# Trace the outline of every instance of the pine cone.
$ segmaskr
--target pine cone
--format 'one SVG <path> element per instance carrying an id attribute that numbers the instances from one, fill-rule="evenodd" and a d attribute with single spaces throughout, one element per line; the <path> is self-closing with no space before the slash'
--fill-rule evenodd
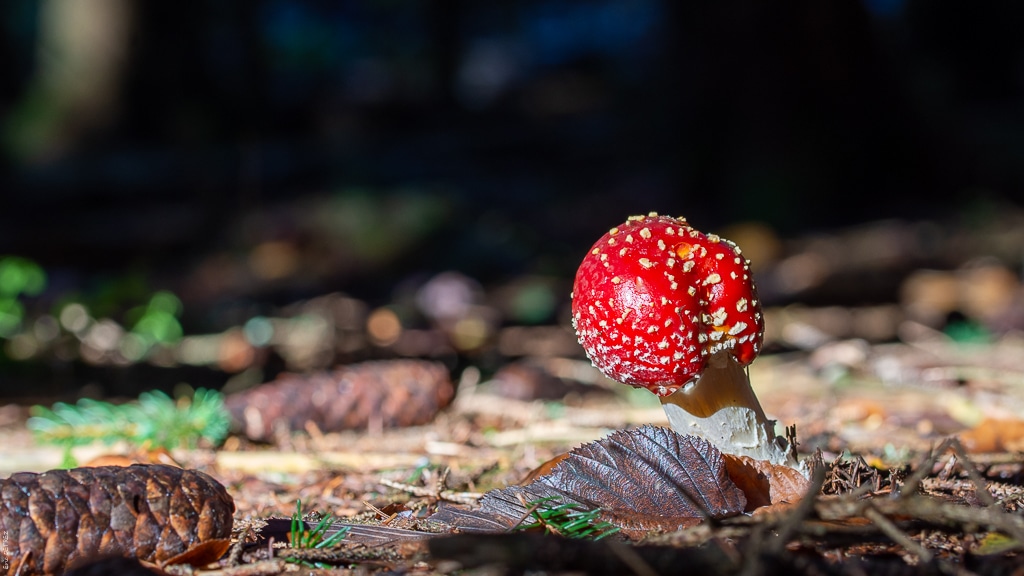
<path id="1" fill-rule="evenodd" d="M 112 466 L 51 471 L 43 473 L 18 473 L 0 481 L 0 528 L 4 537 L 3 558 L 10 574 L 54 574 L 98 556 L 122 555 L 160 564 L 182 554 L 195 564 L 205 564 L 217 559 L 228 547 L 235 505 L 224 487 L 205 473 L 163 465 L 133 465 L 128 467 Z"/>
<path id="2" fill-rule="evenodd" d="M 325 432 L 364 428 L 373 423 L 386 428 L 419 425 L 430 422 L 438 412 L 450 402 L 454 394 L 454 388 L 447 369 L 440 363 L 416 360 L 368 361 L 338 368 L 333 371 L 304 375 L 287 374 L 270 383 L 229 396 L 225 402 L 232 415 L 234 429 L 242 432 L 253 441 L 272 441 L 278 430 L 291 431 L 302 430 L 309 421 Z"/>

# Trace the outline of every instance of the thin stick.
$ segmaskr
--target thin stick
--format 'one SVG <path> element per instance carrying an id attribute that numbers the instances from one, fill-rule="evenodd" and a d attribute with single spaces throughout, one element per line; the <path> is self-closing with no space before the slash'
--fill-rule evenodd
<path id="1" fill-rule="evenodd" d="M 541 503 L 537 502 L 531 505 L 527 502 L 521 493 L 517 493 L 516 496 L 522 505 L 526 508 L 526 512 L 514 523 L 505 532 L 511 532 L 517 528 L 531 515 L 539 508 Z"/>
<path id="2" fill-rule="evenodd" d="M 936 448 L 932 450 L 911 476 L 907 478 L 899 492 L 900 496 L 915 493 L 916 493 L 923 479 L 928 476 L 938 459 L 949 447 L 950 441 L 948 437 Z"/>
<path id="3" fill-rule="evenodd" d="M 876 509 L 872 507 L 867 507 L 863 513 L 864 517 L 873 522 L 880 530 L 884 534 L 900 545 L 909 552 L 915 554 L 923 562 L 928 562 L 932 560 L 934 556 L 929 550 L 909 537 L 884 515 Z"/>
<path id="4" fill-rule="evenodd" d="M 961 463 L 968 477 L 974 484 L 976 489 L 975 492 L 979 500 L 983 506 L 987 507 L 995 505 L 996 501 L 988 489 L 988 482 L 981 475 L 978 471 L 973 462 L 966 454 L 961 443 L 954 436 L 949 443 L 956 456 L 960 459 Z"/>
<path id="5" fill-rule="evenodd" d="M 632 547 L 623 543 L 612 541 L 607 541 L 607 545 L 609 550 L 631 569 L 636 576 L 658 576 L 658 572 L 653 569 Z"/>

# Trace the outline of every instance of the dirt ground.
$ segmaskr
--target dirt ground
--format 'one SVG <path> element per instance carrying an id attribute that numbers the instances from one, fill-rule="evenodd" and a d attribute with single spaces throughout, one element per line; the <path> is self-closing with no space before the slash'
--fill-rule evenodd
<path id="1" fill-rule="evenodd" d="M 660 526 L 627 540 L 620 535 L 596 541 L 559 538 L 505 524 L 498 534 L 454 528 L 452 517 L 479 519 L 493 512 L 482 497 L 521 482 L 551 458 L 619 431 L 668 422 L 655 396 L 606 380 L 584 357 L 568 324 L 517 326 L 499 320 L 516 293 L 516 283 L 490 292 L 467 307 L 469 324 L 492 332 L 474 332 L 474 353 L 444 354 L 455 398 L 442 409 L 426 406 L 401 418 L 425 423 L 389 429 L 378 414 L 351 412 L 362 423 L 336 432 L 299 420 L 295 431 L 255 441 L 237 431 L 217 445 L 150 453 L 125 444 L 79 446 L 72 452 L 78 463 L 162 462 L 204 471 L 224 485 L 235 504 L 235 548 L 220 564 L 203 567 L 197 574 L 356 573 L 602 573 L 667 574 L 689 565 L 707 574 L 918 574 L 1018 574 L 1024 531 L 1020 502 L 1024 494 L 1024 288 L 1010 263 L 1022 241 L 1020 222 L 1013 219 L 980 235 L 954 230 L 945 236 L 925 233 L 933 228 L 883 223 L 807 240 L 753 260 L 771 263 L 756 271 L 765 308 L 765 352 L 748 368 L 752 386 L 780 434 L 793 425 L 801 458 L 817 463 L 805 496 L 785 498 L 737 516 L 668 529 Z M 339 294 L 284 307 L 268 320 L 289 329 L 276 352 L 292 367 L 316 373 L 339 361 L 321 353 L 334 350 L 352 357 L 424 357 L 439 344 L 457 350 L 461 334 L 442 324 L 385 333 L 394 316 Z M 0 406 L 0 477 L 59 468 L 63 450 L 37 444 L 26 426 L 27 402 Z M 330 531 L 349 529 L 344 545 L 317 568 L 283 561 L 282 556 L 314 553 L 283 549 L 299 501 L 310 531 L 318 518 L 330 517 Z M 222 356 L 211 359 L 242 374 L 262 357 L 233 330 L 193 338 L 218 345 Z M 311 314 L 333 315 L 333 333 L 307 321 Z M 558 283 L 533 282 L 531 288 L 567 294 Z M 441 281 L 473 285 L 468 279 L 442 274 Z M 392 400 L 391 410 L 407 407 L 407 399 Z M 306 399 L 286 396 L 280 408 Z M 189 573 L 183 566 L 168 566 L 170 572 Z"/>
<path id="2" fill-rule="evenodd" d="M 785 565 L 808 574 L 820 570 L 855 573 L 884 559 L 894 574 L 913 569 L 941 573 L 995 573 L 1010 567 L 1020 544 L 1008 535 L 1009 545 L 994 555 L 989 550 L 998 531 L 977 518 L 938 520 L 948 509 L 917 511 L 929 521 L 913 520 L 914 512 L 893 508 L 893 494 L 907 476 L 921 470 L 920 491 L 964 509 L 980 509 L 983 503 L 1004 509 L 1012 527 L 1022 523 L 1018 503 L 1024 491 L 1024 340 L 1011 335 L 989 344 L 961 344 L 923 330 L 916 341 L 873 345 L 858 339 L 834 340 L 809 352 L 793 351 L 763 356 L 750 369 L 750 379 L 768 414 L 782 425 L 796 425 L 801 454 L 806 458 L 817 451 L 828 466 L 834 493 L 848 493 L 861 487 L 859 499 L 884 501 L 885 522 L 855 509 L 829 522 L 860 527 L 844 533 L 834 526 L 816 532 L 805 529 L 810 522 L 826 523 L 829 511 L 803 512 L 799 530 L 789 526 L 782 548 L 753 542 L 761 525 L 778 537 L 781 525 L 764 513 L 748 525 L 713 524 L 703 530 L 651 535 L 646 542 L 681 551 L 723 554 L 738 568 L 752 554 L 774 559 L 760 573 L 773 573 Z M 182 466 L 206 471 L 224 484 L 236 503 L 236 521 L 290 516 L 300 499 L 304 510 L 336 517 L 336 521 L 423 529 L 415 524 L 445 502 L 471 508 L 484 492 L 516 483 L 549 458 L 618 430 L 644 424 L 668 423 L 654 396 L 603 380 L 586 361 L 566 358 L 523 359 L 492 381 L 481 381 L 480 372 L 471 366 L 457 375 L 458 392 L 453 403 L 425 426 L 325 433 L 312 428 L 276 445 L 256 444 L 233 435 L 217 450 L 172 451 L 171 458 Z M 334 570 L 448 572 L 465 566 L 484 571 L 595 571 L 593 566 L 556 561 L 540 553 L 512 561 L 501 551 L 489 559 L 467 554 L 460 546 L 477 549 L 478 543 L 458 544 L 455 552 L 434 550 L 413 538 L 414 547 L 360 562 L 350 559 Z M 9 406 L 3 410 L 0 472 L 42 471 L 59 465 L 60 450 L 35 446 L 24 425 L 25 409 Z M 561 400 L 511 399 L 507 391 L 532 379 L 572 386 Z M 75 454 L 82 463 L 105 454 L 147 459 L 146 455 L 118 445 L 80 447 Z M 928 454 L 950 436 L 959 439 L 963 451 Z M 646 559 L 634 573 L 660 573 L 662 560 Z M 996 501 L 980 500 L 973 482 L 981 478 Z M 820 507 L 843 497 L 812 498 Z M 577 552 L 561 551 L 559 558 L 574 558 Z"/>

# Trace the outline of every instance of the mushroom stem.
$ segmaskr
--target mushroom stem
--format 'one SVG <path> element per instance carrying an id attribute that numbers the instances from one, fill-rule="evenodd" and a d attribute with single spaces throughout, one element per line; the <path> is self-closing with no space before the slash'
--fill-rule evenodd
<path id="1" fill-rule="evenodd" d="M 724 452 L 797 468 L 797 462 L 786 440 L 775 435 L 775 421 L 767 418 L 751 387 L 745 368 L 736 361 L 728 351 L 721 351 L 711 356 L 706 369 L 698 379 L 667 396 L 660 398 L 672 429 L 681 434 L 692 434 L 706 438 Z"/>

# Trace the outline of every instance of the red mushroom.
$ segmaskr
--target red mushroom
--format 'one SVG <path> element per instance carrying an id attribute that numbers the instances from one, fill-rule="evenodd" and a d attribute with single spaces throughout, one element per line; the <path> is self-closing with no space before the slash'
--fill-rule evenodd
<path id="1" fill-rule="evenodd" d="M 746 370 L 762 347 L 764 325 L 759 303 L 747 261 L 734 243 L 693 229 L 685 219 L 652 214 L 632 217 L 597 240 L 579 267 L 573 289 L 572 316 L 578 339 L 595 366 L 615 381 L 648 389 L 660 397 L 671 427 L 681 434 L 696 434 L 709 440 L 724 452 L 792 465 L 796 463 L 786 442 L 775 435 L 774 422 L 766 417 L 750 385 Z"/>

